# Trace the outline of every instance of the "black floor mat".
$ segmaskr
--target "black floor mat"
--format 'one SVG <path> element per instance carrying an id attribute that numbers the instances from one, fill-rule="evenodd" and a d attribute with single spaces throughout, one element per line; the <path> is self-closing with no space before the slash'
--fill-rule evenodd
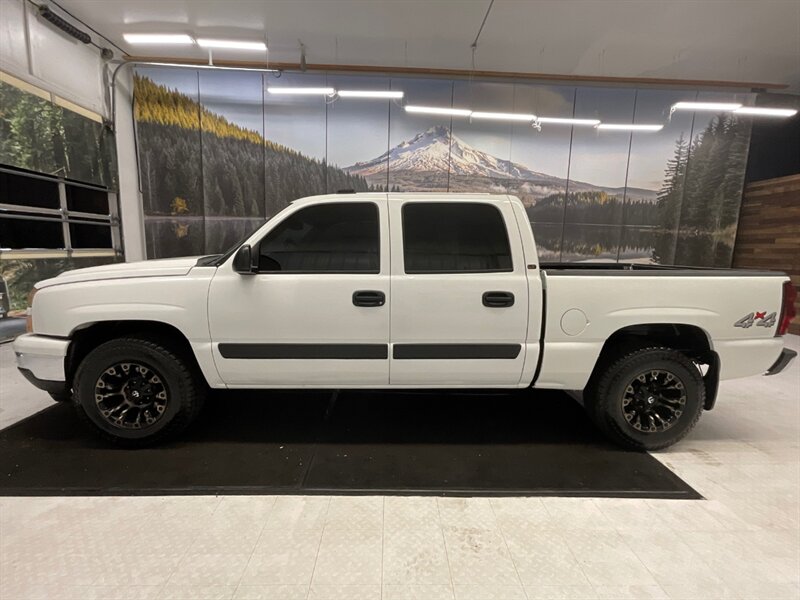
<path id="1" fill-rule="evenodd" d="M 484 495 L 540 495 L 675 498 L 700 498 L 699 494 L 649 454 L 622 450 L 604 441 L 587 420 L 581 407 L 565 393 L 521 391 L 502 393 L 350 391 L 337 392 L 293 392 L 219 392 L 211 398 L 198 422 L 179 439 L 155 448 L 132 450 L 112 448 L 79 423 L 72 407 L 58 404 L 0 432 L 0 495 L 105 495 L 290 493 Z"/>

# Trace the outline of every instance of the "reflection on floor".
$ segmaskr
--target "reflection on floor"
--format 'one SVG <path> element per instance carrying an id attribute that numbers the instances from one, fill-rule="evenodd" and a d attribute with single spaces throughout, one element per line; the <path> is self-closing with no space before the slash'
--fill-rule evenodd
<path id="1" fill-rule="evenodd" d="M 0 598 L 169 598 L 399 598 L 721 598 L 798 599 L 800 593 L 800 367 L 797 361 L 782 375 L 722 383 L 717 409 L 705 415 L 689 439 L 657 457 L 707 498 L 699 501 L 672 500 L 557 498 L 478 498 L 310 496 L 64 497 L 0 499 Z M 6 424 L 47 404 L 47 397 L 16 379 L 8 345 L 0 347 L 0 415 Z M 800 340 L 792 335 L 786 344 L 800 350 Z"/>
<path id="2" fill-rule="evenodd" d="M 18 335 L 25 332 L 26 326 L 26 321 L 24 318 L 14 317 L 8 317 L 0 319 L 0 343 L 12 339 Z"/>

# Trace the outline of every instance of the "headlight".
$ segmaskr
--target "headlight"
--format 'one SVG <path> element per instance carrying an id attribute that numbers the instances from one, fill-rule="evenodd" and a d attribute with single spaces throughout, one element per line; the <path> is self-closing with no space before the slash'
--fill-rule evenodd
<path id="1" fill-rule="evenodd" d="M 26 321 L 26 330 L 29 334 L 33 332 L 32 314 L 32 309 L 34 297 L 38 290 L 34 287 L 30 292 L 27 298 Z"/>

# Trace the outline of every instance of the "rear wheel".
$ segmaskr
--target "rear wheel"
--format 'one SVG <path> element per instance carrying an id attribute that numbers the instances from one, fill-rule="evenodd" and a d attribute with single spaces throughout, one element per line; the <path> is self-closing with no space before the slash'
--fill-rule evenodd
<path id="1" fill-rule="evenodd" d="M 627 447 L 642 450 L 658 450 L 671 445 L 683 438 L 696 424 L 703 409 L 705 392 L 702 376 L 696 365 L 682 353 L 672 349 L 660 347 L 635 350 L 611 363 L 587 390 L 585 405 L 589 415 L 603 433 L 613 441 Z"/>
<path id="2" fill-rule="evenodd" d="M 204 400 L 206 389 L 191 358 L 184 356 L 162 341 L 154 339 L 131 337 L 112 340 L 101 345 L 86 356 L 78 368 L 74 382 L 74 402 L 79 416 L 109 441 L 126 446 L 140 446 L 149 445 L 180 433 L 194 420 Z"/>

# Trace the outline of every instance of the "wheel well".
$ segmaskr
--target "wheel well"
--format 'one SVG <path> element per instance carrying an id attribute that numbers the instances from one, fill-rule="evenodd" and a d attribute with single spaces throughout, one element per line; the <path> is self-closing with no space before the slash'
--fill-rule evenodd
<path id="1" fill-rule="evenodd" d="M 618 351 L 626 352 L 633 349 L 651 345 L 663 346 L 680 351 L 691 358 L 697 358 L 711 350 L 708 336 L 701 328 L 692 325 L 676 324 L 643 324 L 626 327 L 615 332 L 606 341 L 601 352 L 601 357 L 608 353 L 616 355 Z"/>
<path id="2" fill-rule="evenodd" d="M 609 365 L 621 356 L 638 349 L 653 346 L 663 346 L 679 351 L 695 362 L 707 366 L 703 376 L 706 388 L 706 399 L 705 408 L 709 410 L 713 408 L 716 397 L 719 375 L 719 358 L 711 348 L 709 337 L 705 331 L 698 326 L 683 324 L 641 324 L 623 328 L 613 333 L 605 342 L 586 387 L 591 390 L 593 384 Z"/>
<path id="3" fill-rule="evenodd" d="M 112 339 L 131 335 L 144 336 L 150 339 L 158 340 L 191 361 L 199 369 L 194 353 L 187 338 L 180 330 L 173 326 L 162 322 L 135 320 L 123 320 L 121 321 L 105 321 L 94 323 L 76 330 L 70 335 L 71 340 L 65 361 L 65 371 L 67 384 L 71 385 L 72 379 L 79 365 L 89 352 L 101 344 Z"/>

